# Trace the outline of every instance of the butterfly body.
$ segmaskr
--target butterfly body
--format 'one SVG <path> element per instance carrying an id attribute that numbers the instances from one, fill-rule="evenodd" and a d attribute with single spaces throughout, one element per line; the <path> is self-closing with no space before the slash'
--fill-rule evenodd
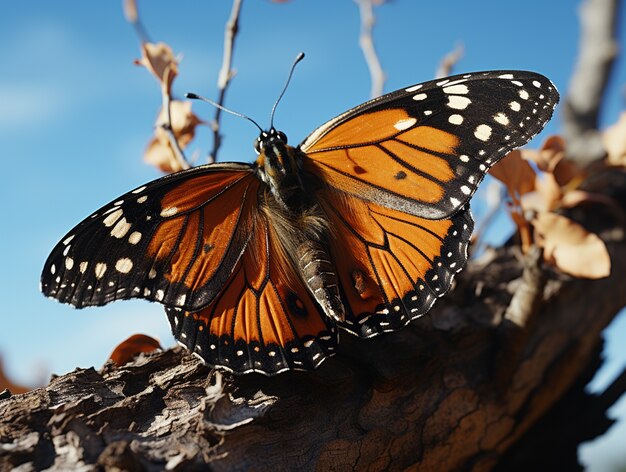
<path id="1" fill-rule="evenodd" d="M 489 168 L 510 151 L 525 144 L 544 127 L 559 99 L 552 82 L 540 74 L 522 71 L 489 71 L 453 76 L 407 87 L 357 106 L 322 125 L 296 147 L 288 145 L 284 134 L 272 128 L 258 137 L 255 147 L 259 155 L 254 165 L 234 162 L 204 165 L 158 179 L 133 190 L 102 207 L 70 231 L 52 251 L 42 270 L 41 284 L 44 294 L 80 308 L 128 298 L 142 298 L 164 304 L 176 340 L 210 364 L 237 372 L 276 373 L 291 369 L 310 370 L 336 352 L 338 328 L 364 339 L 399 329 L 428 311 L 436 300 L 450 289 L 454 276 L 464 266 L 473 225 L 468 202 Z"/>
<path id="2" fill-rule="evenodd" d="M 328 317 L 337 321 L 344 321 L 345 315 L 337 279 L 327 248 L 330 235 L 330 223 L 317 201 L 313 198 L 315 191 L 322 185 L 313 175 L 309 175 L 302 169 L 302 162 L 306 157 L 300 149 L 288 145 L 286 135 L 273 129 L 267 132 L 262 133 L 257 140 L 257 145 L 260 155 L 255 164 L 259 177 L 267 186 L 263 191 L 264 212 L 269 227 L 274 230 L 285 264 L 290 264 Z"/>

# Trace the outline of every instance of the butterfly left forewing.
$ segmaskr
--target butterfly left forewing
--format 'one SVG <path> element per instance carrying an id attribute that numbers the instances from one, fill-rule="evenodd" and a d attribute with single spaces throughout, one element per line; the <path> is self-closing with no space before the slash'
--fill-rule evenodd
<path id="1" fill-rule="evenodd" d="M 224 288 L 210 305 L 200 310 L 192 312 L 170 307 L 166 309 L 173 333 L 177 340 L 212 366 L 219 366 L 238 373 L 258 372 L 270 375 L 287 370 L 311 370 L 334 353 L 337 341 L 335 327 L 321 311 L 288 261 L 284 260 L 278 237 L 262 215 L 257 215 L 249 244 Z"/>
<path id="2" fill-rule="evenodd" d="M 550 118 L 558 100 L 558 93 L 549 80 L 540 74 L 518 71 L 496 71 L 460 75 L 408 87 L 365 103 L 332 120 L 315 131 L 300 145 L 309 158 L 303 161 L 305 170 L 317 176 L 328 185 L 347 193 L 413 215 L 434 219 L 447 217 L 465 205 L 490 167 L 511 150 L 524 144 L 540 131 Z"/>
<path id="3" fill-rule="evenodd" d="M 162 178 L 129 192 L 94 213 L 70 231 L 52 251 L 44 267 L 41 279 L 43 294 L 79 307 L 101 305 L 119 299 L 142 298 L 188 309 L 195 309 L 207 305 L 220 290 L 232 271 L 248 241 L 250 221 L 258 205 L 258 195 L 261 182 L 246 164 L 225 163 L 198 167 Z"/>
<path id="4" fill-rule="evenodd" d="M 341 286 L 347 313 L 345 322 L 338 324 L 343 328 L 361 337 L 369 337 L 388 331 L 397 330 L 428 311 L 437 298 L 447 292 L 456 273 L 462 269 L 467 259 L 467 250 L 473 224 L 468 210 L 462 209 L 450 218 L 433 220 L 418 217 L 408 214 L 329 189 L 318 191 L 318 198 L 327 214 L 333 229 L 329 244 L 331 254 Z"/>

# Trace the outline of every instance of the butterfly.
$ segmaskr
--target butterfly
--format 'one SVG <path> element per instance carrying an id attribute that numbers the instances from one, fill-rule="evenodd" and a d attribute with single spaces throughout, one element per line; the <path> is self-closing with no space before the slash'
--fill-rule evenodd
<path id="1" fill-rule="evenodd" d="M 454 275 L 464 267 L 473 226 L 468 202 L 490 167 L 513 149 L 525 144 L 546 125 L 559 99 L 558 92 L 549 79 L 537 73 L 520 71 L 491 71 L 452 76 L 407 87 L 359 105 L 322 125 L 297 146 L 289 145 L 286 135 L 273 127 L 261 133 L 254 145 L 259 156 L 253 164 L 231 162 L 203 165 L 154 180 L 127 193 L 96 211 L 74 228 L 53 249 L 43 269 L 41 283 L 43 294 L 79 308 L 139 297 L 164 304 L 175 338 L 208 364 L 236 372 L 278 373 L 285 370 L 311 370 L 336 352 L 339 330 L 364 338 L 399 329 L 426 312 L 450 288 Z"/>

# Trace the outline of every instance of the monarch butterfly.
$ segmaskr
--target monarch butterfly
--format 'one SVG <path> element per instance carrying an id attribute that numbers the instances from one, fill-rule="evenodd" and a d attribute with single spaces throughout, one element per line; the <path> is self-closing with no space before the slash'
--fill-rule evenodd
<path id="1" fill-rule="evenodd" d="M 177 340 L 209 364 L 233 371 L 272 374 L 291 369 L 311 370 L 336 351 L 339 329 L 364 338 L 399 329 L 423 314 L 450 288 L 454 276 L 464 266 L 473 225 L 468 201 L 490 167 L 511 150 L 525 144 L 546 125 L 559 99 L 558 92 L 546 76 L 525 71 L 490 71 L 458 75 L 414 85 L 368 101 L 323 124 L 296 147 L 288 145 L 286 135 L 273 127 L 262 132 L 254 144 L 259 158 L 253 163 L 214 163 L 171 174 L 134 189 L 95 212 L 70 231 L 52 251 L 43 269 L 42 293 L 79 308 L 128 298 L 143 298 L 163 304 Z"/>

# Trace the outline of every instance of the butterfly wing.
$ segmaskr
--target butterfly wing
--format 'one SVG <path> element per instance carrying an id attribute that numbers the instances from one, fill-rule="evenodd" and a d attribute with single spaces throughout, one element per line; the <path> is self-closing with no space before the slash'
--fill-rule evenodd
<path id="1" fill-rule="evenodd" d="M 326 123 L 311 134 L 299 147 L 310 157 L 304 160 L 304 169 L 317 176 L 328 185 L 347 193 L 405 213 L 431 219 L 446 218 L 466 204 L 489 168 L 511 150 L 523 145 L 541 130 L 550 117 L 558 101 L 558 93 L 550 81 L 540 74 L 518 71 L 494 71 L 460 75 L 415 85 L 369 101 Z"/>
<path id="2" fill-rule="evenodd" d="M 334 229 L 329 244 L 348 312 L 342 328 L 362 337 L 370 337 L 382 332 L 395 330 L 428 311 L 436 299 L 449 289 L 454 275 L 464 266 L 473 224 L 467 204 L 488 169 L 511 150 L 524 144 L 544 127 L 558 101 L 558 93 L 549 80 L 540 74 L 517 71 L 497 71 L 459 75 L 412 86 L 365 103 L 328 122 L 310 135 L 301 145 L 304 169 L 323 183 L 315 193 Z"/>
<path id="3" fill-rule="evenodd" d="M 436 220 L 422 218 L 331 190 L 320 199 L 333 229 L 330 241 L 330 250 L 339 280 L 347 311 L 345 322 L 339 324 L 342 328 L 361 337 L 371 337 L 384 332 L 397 330 L 428 311 L 437 298 L 445 294 L 450 287 L 455 274 L 463 268 L 467 258 L 467 249 L 473 226 L 469 210 L 462 209 L 449 218 Z"/>
<path id="4" fill-rule="evenodd" d="M 71 230 L 53 250 L 44 266 L 41 283 L 44 294 L 79 308 L 92 305 L 102 305 L 117 299 L 142 298 L 189 310 L 197 310 L 209 304 L 219 292 L 231 275 L 249 240 L 253 216 L 257 209 L 261 182 L 248 164 L 227 163 L 203 166 L 164 177 L 132 191 L 100 209 Z"/>
<path id="5" fill-rule="evenodd" d="M 209 306 L 197 311 L 186 311 L 179 308 L 166 308 L 174 336 L 186 347 L 212 365 L 219 365 L 236 372 L 257 372 L 273 374 L 286 370 L 311 370 L 333 353 L 337 342 L 336 329 L 313 300 L 289 262 L 285 260 L 276 235 L 261 214 L 257 217 L 250 241 L 224 288 Z"/>

